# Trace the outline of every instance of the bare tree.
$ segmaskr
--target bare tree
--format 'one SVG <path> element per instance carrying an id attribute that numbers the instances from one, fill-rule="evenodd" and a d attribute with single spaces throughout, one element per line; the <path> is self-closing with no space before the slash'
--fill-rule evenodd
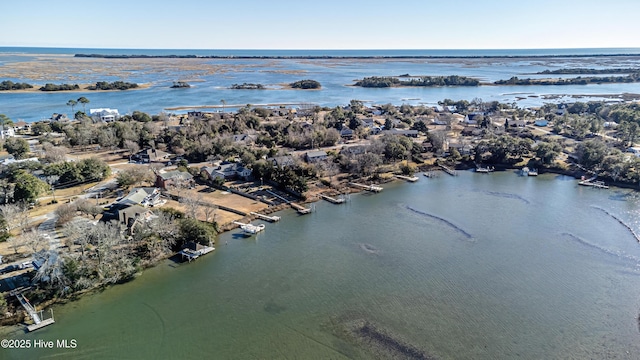
<path id="1" fill-rule="evenodd" d="M 61 205 L 56 208 L 55 213 L 57 215 L 59 224 L 64 224 L 72 220 L 75 216 L 77 211 L 77 207 L 75 203 L 65 204 Z"/>
<path id="2" fill-rule="evenodd" d="M 69 282 L 64 273 L 63 266 L 64 268 L 64 259 L 56 250 L 50 250 L 42 253 L 43 262 L 34 277 L 35 282 L 36 281 L 47 283 L 52 286 L 58 289 L 56 290 L 62 291 L 66 288 Z"/>
<path id="3" fill-rule="evenodd" d="M 14 250 L 14 254 L 18 254 L 19 249 L 24 245 L 24 240 L 25 240 L 21 235 L 19 236 L 10 236 L 7 240 L 10 249 Z"/>
<path id="4" fill-rule="evenodd" d="M 125 140 L 123 144 L 125 149 L 126 149 L 129 151 L 130 155 L 130 157 L 132 156 L 140 150 L 138 143 L 134 141 L 130 140 Z"/>
<path id="5" fill-rule="evenodd" d="M 191 194 L 186 194 L 180 198 L 179 202 L 185 206 L 185 216 L 193 218 L 197 218 L 197 214 L 200 212 L 201 206 L 200 201 L 195 197 Z"/>
<path id="6" fill-rule="evenodd" d="M 208 202 L 203 202 L 201 207 L 205 222 L 215 222 L 215 211 L 219 208 L 215 205 Z"/>
<path id="7" fill-rule="evenodd" d="M 25 232 L 21 235 L 23 244 L 28 247 L 29 251 L 32 253 L 36 253 L 39 251 L 47 249 L 49 246 L 48 242 L 45 237 L 43 233 L 35 228 L 33 228 L 30 230 Z"/>
<path id="8" fill-rule="evenodd" d="M 67 154 L 71 151 L 67 147 L 61 146 L 55 146 L 48 142 L 43 144 L 45 159 L 47 162 L 52 163 L 62 162 L 66 160 Z"/>
<path id="9" fill-rule="evenodd" d="M 22 229 L 27 225 L 28 221 L 28 207 L 25 203 L 21 203 L 9 204 L 0 205 L 0 213 L 4 219 L 7 227 L 7 231 L 12 231 L 16 229 Z"/>
<path id="10" fill-rule="evenodd" d="M 86 199 L 82 199 L 77 202 L 76 203 L 77 209 L 82 213 L 86 215 L 90 215 L 93 217 L 94 221 L 98 215 L 102 214 L 103 211 L 101 207 L 98 206 L 93 204 L 90 200 Z"/>

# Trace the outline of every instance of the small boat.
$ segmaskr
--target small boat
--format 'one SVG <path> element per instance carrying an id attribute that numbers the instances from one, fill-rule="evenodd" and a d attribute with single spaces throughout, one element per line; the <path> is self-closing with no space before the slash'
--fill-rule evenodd
<path id="1" fill-rule="evenodd" d="M 538 174 L 538 170 L 536 169 L 530 169 L 527 174 L 529 176 L 537 176 Z"/>
<path id="2" fill-rule="evenodd" d="M 527 167 L 523 167 L 520 172 L 521 175 L 524 176 L 528 176 L 528 175 L 530 171 L 531 170 Z"/>

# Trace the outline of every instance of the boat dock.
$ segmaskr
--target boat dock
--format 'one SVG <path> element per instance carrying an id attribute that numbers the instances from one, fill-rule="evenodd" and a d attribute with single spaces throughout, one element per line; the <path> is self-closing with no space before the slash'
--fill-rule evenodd
<path id="1" fill-rule="evenodd" d="M 215 248 L 213 247 L 206 246 L 202 246 L 197 250 L 196 250 L 186 247 L 179 252 L 179 253 L 182 257 L 183 260 L 186 259 L 190 262 L 193 260 L 197 259 L 199 257 L 215 250 Z"/>
<path id="2" fill-rule="evenodd" d="M 494 171 L 494 167 L 485 167 L 477 166 L 475 172 L 480 173 L 489 173 Z"/>
<path id="3" fill-rule="evenodd" d="M 412 177 L 400 175 L 395 175 L 396 179 L 397 178 L 411 182 L 415 182 L 419 180 L 419 178 L 415 176 L 410 176 Z"/>
<path id="4" fill-rule="evenodd" d="M 291 202 L 290 204 L 292 208 L 293 208 L 300 214 L 308 214 L 312 212 L 312 208 L 306 208 L 298 204 Z"/>
<path id="5" fill-rule="evenodd" d="M 450 175 L 452 176 L 456 176 L 458 175 L 456 171 L 447 167 L 443 165 L 439 164 L 438 166 L 445 172 Z"/>
<path id="6" fill-rule="evenodd" d="M 323 199 L 330 202 L 334 204 L 341 204 L 345 202 L 345 198 L 343 197 L 337 198 L 337 199 L 326 195 L 320 194 L 319 196 Z"/>
<path id="7" fill-rule="evenodd" d="M 362 189 L 373 192 L 380 192 L 384 189 L 382 187 L 374 185 L 367 185 L 355 183 L 349 183 L 349 185 Z"/>
<path id="8" fill-rule="evenodd" d="M 240 226 L 244 233 L 251 235 L 254 235 L 264 230 L 265 229 L 265 225 L 263 224 L 255 225 L 248 223 L 243 223 L 236 221 L 233 222 L 233 223 Z"/>
<path id="9" fill-rule="evenodd" d="M 590 180 L 583 180 L 578 183 L 580 185 L 584 186 L 588 186 L 601 189 L 608 189 L 609 187 L 602 181 L 597 181 L 589 179 Z"/>
<path id="10" fill-rule="evenodd" d="M 42 314 L 42 310 L 39 315 L 35 309 L 24 296 L 24 295 L 18 292 L 11 292 L 18 300 L 23 307 L 31 317 L 34 323 L 34 324 L 27 326 L 27 330 L 30 332 L 55 323 L 52 310 L 51 311 L 51 318 L 43 319 Z"/>
<path id="11" fill-rule="evenodd" d="M 250 215 L 252 215 L 259 219 L 271 222 L 276 222 L 280 220 L 280 217 L 278 216 L 269 216 L 262 214 L 261 214 L 254 212 L 250 212 Z"/>

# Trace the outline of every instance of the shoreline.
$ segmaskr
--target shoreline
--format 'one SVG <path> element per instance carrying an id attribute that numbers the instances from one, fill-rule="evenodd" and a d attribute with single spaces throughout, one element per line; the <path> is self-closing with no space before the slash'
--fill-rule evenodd
<path id="1" fill-rule="evenodd" d="M 254 59 L 258 60 L 267 59 L 282 59 L 287 60 L 292 59 L 311 60 L 316 59 L 323 60 L 340 59 L 338 60 L 353 59 L 359 60 L 368 59 L 469 59 L 520 59 L 561 58 L 578 58 L 601 57 L 640 57 L 640 54 L 627 53 L 605 54 L 593 54 L 539 55 L 377 55 L 350 56 L 330 55 L 224 55 L 179 55 L 175 54 L 163 55 L 145 55 L 141 54 L 133 55 L 85 54 L 77 53 L 72 56 L 78 58 L 124 59 L 247 59 L 249 60 Z"/>
<path id="2" fill-rule="evenodd" d="M 64 305 L 105 290 L 111 287 L 120 284 L 110 284 L 105 286 L 100 286 L 80 291 L 67 298 L 56 298 L 46 300 L 36 305 L 44 309 L 57 305 Z M 20 325 L 28 325 L 29 317 L 25 315 L 21 308 L 17 308 L 18 312 L 10 318 L 5 319 L 0 327 L 0 333 L 4 333 L 8 334 L 13 331 L 17 331 Z M 168 260 L 179 262 L 178 260 L 170 260 L 179 254 L 173 252 L 162 257 L 158 258 L 153 262 L 145 264 L 139 272 L 133 276 L 133 278 L 126 282 L 134 282 L 136 278 L 144 274 L 147 269 L 153 268 Z M 549 173 L 570 176 L 577 180 L 580 178 L 580 171 L 555 168 L 543 168 L 540 174 Z M 267 215 L 282 211 L 290 210 L 295 211 L 288 202 L 263 209 L 260 213 Z M 218 240 L 218 236 L 232 231 L 240 227 L 234 221 L 226 224 L 221 225 L 216 236 L 216 241 Z M 302 204 L 312 204 L 323 201 L 319 194 L 328 191 L 322 191 L 306 199 L 302 199 L 297 203 Z M 377 179 L 376 184 L 381 184 L 397 182 L 406 183 L 406 181 L 393 176 L 389 176 Z M 418 169 L 414 176 L 419 173 L 436 170 L 441 172 L 441 168 L 435 165 L 426 165 Z M 520 167 L 504 164 L 498 164 L 496 171 L 505 172 L 512 170 L 518 170 Z M 474 168 L 469 164 L 465 163 L 459 163 L 454 166 L 455 170 L 470 171 Z M 613 186 L 638 190 L 640 187 L 629 184 L 611 182 Z M 349 187 L 349 194 L 359 194 L 366 193 L 366 190 Z M 251 222 L 258 218 L 253 215 L 247 215 L 238 221 L 245 222 Z M 214 242 L 215 246 L 221 244 Z M 331 188 L 330 191 L 335 189 Z"/>

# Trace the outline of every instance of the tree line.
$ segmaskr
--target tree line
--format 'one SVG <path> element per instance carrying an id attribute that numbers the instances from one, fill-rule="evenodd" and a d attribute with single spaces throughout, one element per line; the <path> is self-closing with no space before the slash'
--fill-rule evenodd
<path id="1" fill-rule="evenodd" d="M 358 81 L 353 85 L 356 86 L 374 88 L 396 87 L 401 86 L 424 87 L 453 86 L 479 86 L 480 82 L 476 79 L 468 77 L 455 75 L 448 76 L 424 76 L 407 79 L 402 79 L 399 77 L 366 77 L 363 79 Z"/>

